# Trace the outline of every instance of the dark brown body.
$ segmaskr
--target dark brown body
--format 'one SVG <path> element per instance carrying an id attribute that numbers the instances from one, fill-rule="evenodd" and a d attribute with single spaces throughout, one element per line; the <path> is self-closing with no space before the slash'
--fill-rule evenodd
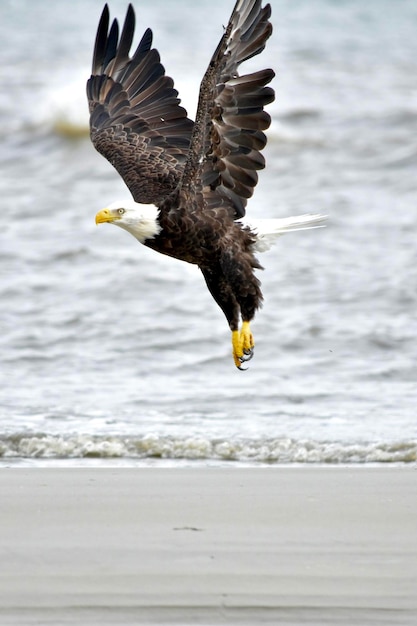
<path id="1" fill-rule="evenodd" d="M 199 266 L 203 274 L 210 292 L 223 311 L 232 331 L 238 328 L 240 313 L 245 320 L 253 319 L 256 309 L 261 306 L 262 296 L 259 282 L 252 270 L 262 267 L 252 252 L 255 236 L 248 228 L 242 227 L 241 223 L 231 219 L 229 213 L 225 208 L 207 209 L 199 211 L 197 207 L 192 212 L 188 208 L 172 208 L 172 199 L 160 207 L 159 223 L 162 229 L 156 237 L 145 241 L 145 245 L 161 253 Z"/>

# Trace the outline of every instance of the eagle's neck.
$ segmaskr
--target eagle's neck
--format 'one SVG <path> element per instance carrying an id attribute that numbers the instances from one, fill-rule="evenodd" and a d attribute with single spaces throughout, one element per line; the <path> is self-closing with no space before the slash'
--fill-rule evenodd
<path id="1" fill-rule="evenodd" d="M 130 217 L 130 219 L 126 220 L 125 224 L 120 223 L 120 225 L 133 235 L 137 240 L 143 244 L 148 240 L 152 240 L 161 232 L 162 228 L 159 222 L 159 209 L 153 205 L 140 205 L 140 210 L 137 215 Z"/>

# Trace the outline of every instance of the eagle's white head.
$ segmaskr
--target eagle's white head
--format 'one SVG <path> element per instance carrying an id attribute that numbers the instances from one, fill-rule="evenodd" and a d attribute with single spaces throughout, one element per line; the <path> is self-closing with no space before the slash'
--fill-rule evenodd
<path id="1" fill-rule="evenodd" d="M 142 243 L 149 239 L 153 238 L 162 230 L 158 220 L 159 209 L 153 205 L 146 205 L 137 203 L 132 200 L 123 200 L 114 202 L 97 213 L 95 218 L 96 224 L 105 223 L 105 222 L 114 224 L 126 230 Z"/>

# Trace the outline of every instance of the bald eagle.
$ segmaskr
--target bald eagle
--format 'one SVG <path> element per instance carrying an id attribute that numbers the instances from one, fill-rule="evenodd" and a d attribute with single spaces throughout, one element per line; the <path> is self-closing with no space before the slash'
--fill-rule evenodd
<path id="1" fill-rule="evenodd" d="M 96 214 L 96 223 L 112 223 L 128 231 L 140 242 L 156 251 L 196 265 L 200 268 L 210 293 L 225 315 L 232 334 L 232 351 L 234 363 L 238 368 L 253 355 L 254 341 L 249 324 L 263 301 L 260 282 L 253 272 L 261 267 L 254 253 L 267 249 L 275 237 L 285 231 L 317 227 L 324 217 L 318 215 L 307 215 L 294 218 L 261 220 L 250 223 L 244 219 L 246 205 L 258 180 L 257 172 L 266 166 L 261 151 L 266 145 L 265 131 L 272 121 L 263 108 L 274 100 L 274 90 L 268 86 L 275 74 L 271 68 L 239 76 L 238 69 L 241 63 L 261 52 L 272 32 L 270 4 L 262 6 L 262 0 L 237 0 L 228 24 L 212 57 L 201 83 L 196 118 L 193 123 L 182 106 L 172 79 L 166 75 L 157 50 L 152 47 L 152 31 L 147 28 L 133 55 L 129 56 L 135 29 L 135 12 L 130 3 L 120 37 L 118 21 L 114 20 L 109 28 L 109 8 L 105 5 L 98 26 L 92 64 L 92 74 L 87 83 L 91 138 L 94 147 L 115 167 L 131 192 L 133 200 L 113 203 Z"/>

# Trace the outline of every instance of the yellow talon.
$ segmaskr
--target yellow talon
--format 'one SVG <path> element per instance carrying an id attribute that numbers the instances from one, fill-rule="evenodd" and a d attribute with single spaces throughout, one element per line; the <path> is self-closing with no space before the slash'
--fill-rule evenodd
<path id="1" fill-rule="evenodd" d="M 242 363 L 250 359 L 253 355 L 254 341 L 253 336 L 250 330 L 250 323 L 244 320 L 241 330 L 232 331 L 232 337 L 233 357 L 235 365 L 241 370 Z"/>

